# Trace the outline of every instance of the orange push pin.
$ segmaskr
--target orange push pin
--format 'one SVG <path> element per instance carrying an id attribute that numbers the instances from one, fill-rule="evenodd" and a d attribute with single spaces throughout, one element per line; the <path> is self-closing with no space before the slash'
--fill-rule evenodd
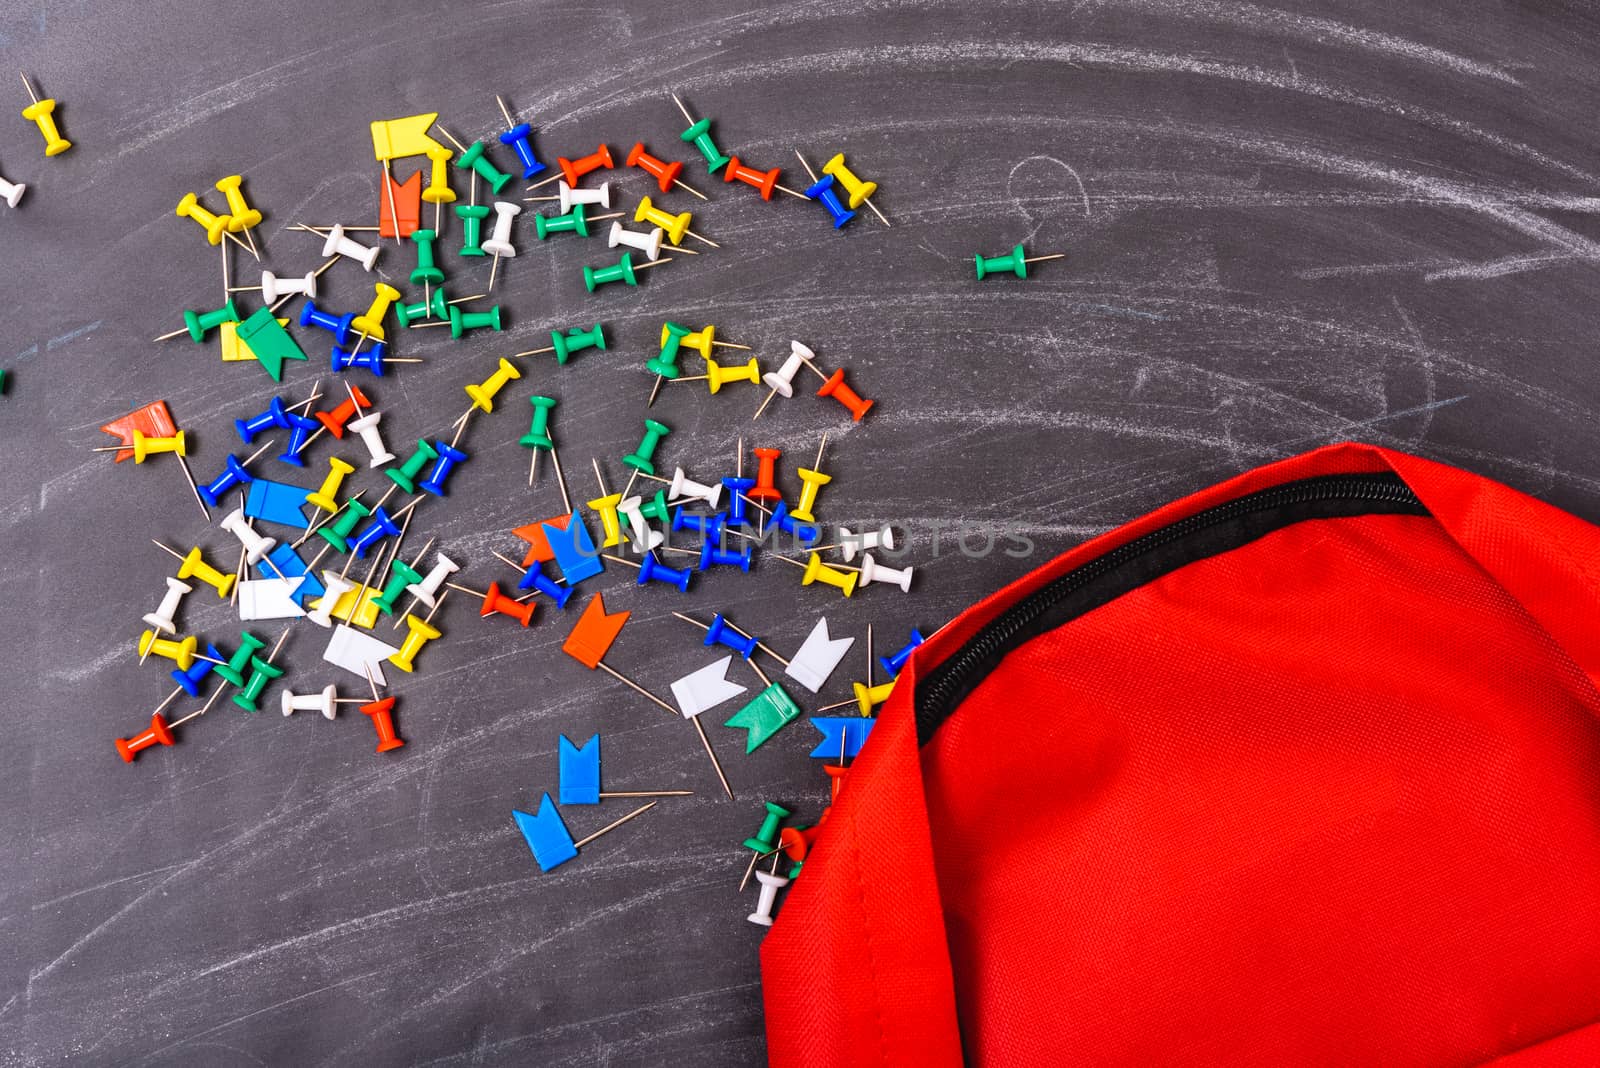
<path id="1" fill-rule="evenodd" d="M 27 76 L 24 72 L 21 76 L 32 103 L 20 113 L 25 119 L 35 122 L 46 142 L 46 156 L 52 157 L 63 153 L 72 147 L 72 143 L 60 135 L 53 114 L 56 107 L 56 100 L 49 98 L 40 100 Z"/>

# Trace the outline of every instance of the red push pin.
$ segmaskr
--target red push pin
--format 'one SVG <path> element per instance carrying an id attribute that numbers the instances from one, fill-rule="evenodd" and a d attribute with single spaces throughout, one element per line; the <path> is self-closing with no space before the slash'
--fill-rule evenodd
<path id="1" fill-rule="evenodd" d="M 558 156 L 557 163 L 561 173 L 547 178 L 526 187 L 530 191 L 544 185 L 564 178 L 568 185 L 575 188 L 583 176 L 599 169 L 612 169 L 614 165 L 608 146 L 602 142 L 594 153 L 572 160 Z"/>
<path id="2" fill-rule="evenodd" d="M 512 598 L 502 593 L 497 584 L 492 581 L 486 593 L 452 583 L 444 583 L 447 587 L 478 597 L 484 602 L 480 615 L 486 617 L 492 614 L 503 614 L 518 620 L 524 628 L 530 626 L 537 603 L 530 600 Z M 530 598 L 534 595 L 530 593 L 525 597 Z"/>
<path id="3" fill-rule="evenodd" d="M 380 741 L 375 751 L 381 754 L 404 746 L 405 742 L 398 735 L 393 722 L 393 710 L 397 699 L 392 696 L 380 699 L 377 686 L 368 664 L 363 666 L 369 680 L 374 699 L 372 703 L 361 705 L 359 710 L 370 717 Z"/>
<path id="4" fill-rule="evenodd" d="M 842 368 L 836 370 L 831 376 L 824 373 L 809 359 L 801 357 L 804 363 L 823 380 L 823 386 L 819 388 L 817 396 L 832 397 L 851 411 L 853 420 L 859 422 L 875 402 L 863 398 L 844 382 L 844 372 Z"/>
<path id="5" fill-rule="evenodd" d="M 132 763 L 137 753 L 154 745 L 172 746 L 175 740 L 164 717 L 158 712 L 152 715 L 151 724 L 148 729 L 128 739 L 115 739 L 116 748 L 125 762 Z"/>
<path id="6" fill-rule="evenodd" d="M 316 419 L 336 438 L 342 439 L 346 425 L 357 413 L 361 407 L 371 407 L 371 402 L 359 387 L 351 386 L 347 383 L 351 395 L 329 412 L 319 412 L 313 413 Z"/>
<path id="7" fill-rule="evenodd" d="M 670 192 L 674 185 L 704 200 L 709 199 L 702 193 L 678 179 L 684 165 L 681 161 L 668 162 L 653 156 L 646 151 L 643 141 L 634 144 L 625 162 L 629 166 L 636 166 L 646 171 L 656 178 L 660 190 L 664 193 Z"/>
<path id="8" fill-rule="evenodd" d="M 843 779 L 849 769 L 841 763 L 840 765 L 824 765 L 823 769 L 830 779 L 830 804 L 836 802 Z"/>
<path id="9" fill-rule="evenodd" d="M 759 461 L 756 486 L 751 487 L 744 493 L 745 497 L 758 502 L 764 501 L 771 502 L 782 501 L 782 495 L 775 485 L 776 472 L 775 465 L 781 454 L 781 450 L 770 448 L 756 448 L 752 451 Z"/>
<path id="10" fill-rule="evenodd" d="M 774 188 L 801 199 L 809 199 L 799 192 L 778 184 L 780 169 L 776 167 L 764 172 L 740 163 L 738 156 L 731 156 L 725 171 L 725 182 L 742 181 L 756 188 L 764 200 L 770 201 Z"/>

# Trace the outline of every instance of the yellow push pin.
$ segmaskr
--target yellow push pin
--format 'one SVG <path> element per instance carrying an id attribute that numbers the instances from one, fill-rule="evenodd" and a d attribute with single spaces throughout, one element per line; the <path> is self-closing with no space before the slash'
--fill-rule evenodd
<path id="1" fill-rule="evenodd" d="M 243 233 L 250 245 L 251 251 L 259 257 L 253 238 L 248 231 L 258 225 L 263 219 L 262 212 L 249 206 L 242 192 L 242 175 L 229 175 L 215 184 L 215 188 L 226 196 L 229 209 L 227 230 L 231 233 Z"/>
<path id="2" fill-rule="evenodd" d="M 351 326 L 365 337 L 370 337 L 380 341 L 385 341 L 385 333 L 382 323 L 393 303 L 401 297 L 401 292 L 382 282 L 375 284 L 375 297 L 365 314 L 352 318 Z"/>
<path id="3" fill-rule="evenodd" d="M 192 192 L 185 194 L 174 211 L 179 218 L 191 218 L 206 231 L 209 244 L 219 245 L 231 224 L 231 218 L 227 215 L 218 215 L 201 206 L 196 195 Z"/>
<path id="4" fill-rule="evenodd" d="M 60 135 L 53 114 L 57 102 L 50 98 L 40 100 L 26 74 L 24 72 L 21 76 L 32 103 L 20 113 L 26 119 L 36 123 L 46 142 L 46 157 L 53 157 L 66 151 L 72 147 L 72 143 Z"/>
<path id="5" fill-rule="evenodd" d="M 474 403 L 474 408 L 468 411 L 480 409 L 486 412 L 492 411 L 494 398 L 509 381 L 521 378 L 520 371 L 503 356 L 499 361 L 498 369 L 483 383 L 469 383 L 464 388 Z"/>

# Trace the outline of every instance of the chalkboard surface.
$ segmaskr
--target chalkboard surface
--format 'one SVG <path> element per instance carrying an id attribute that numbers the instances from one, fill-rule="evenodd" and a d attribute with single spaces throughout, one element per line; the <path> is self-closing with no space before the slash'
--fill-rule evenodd
<path id="1" fill-rule="evenodd" d="M 603 458 L 614 490 L 653 379 L 642 367 L 662 319 L 711 323 L 773 365 L 799 337 L 878 402 L 863 424 L 810 395 L 779 402 L 754 424 L 755 388 L 668 385 L 652 414 L 675 427 L 660 457 L 714 475 L 731 465 L 740 437 L 802 461 L 828 432 L 824 517 L 897 522 L 912 535 L 913 593 L 869 588 L 847 602 L 771 561 L 751 575 L 709 574 L 688 599 L 615 566 L 602 583 L 609 606 L 634 612 L 609 661 L 654 692 L 710 658 L 672 610 L 722 611 L 791 652 L 819 614 L 886 651 L 1073 544 L 1220 477 L 1337 439 L 1366 439 L 1474 469 L 1592 519 L 1600 512 L 1595 440 L 1597 22 L 1591 4 L 1133 1 L 735 5 L 718 0 L 614 3 L 13 3 L 0 16 L 0 52 L 56 99 L 73 151 L 48 161 L 31 123 L 0 118 L 0 172 L 30 186 L 20 209 L 0 211 L 0 364 L 10 371 L 0 474 L 0 762 L 0 1064 L 757 1064 L 764 1055 L 752 895 L 736 891 L 762 800 L 781 800 L 813 820 L 825 795 L 803 723 L 746 758 L 715 714 L 706 718 L 739 800 L 724 799 L 690 727 L 559 653 L 567 623 L 548 607 L 526 632 L 454 595 L 436 620 L 446 634 L 395 687 L 406 749 L 378 758 L 370 725 L 349 705 L 336 723 L 219 708 L 129 767 L 112 750 L 171 689 L 162 667 L 135 664 L 134 639 L 173 565 L 149 540 L 219 549 L 171 462 L 112 465 L 98 424 L 161 397 L 191 436 L 195 474 L 210 478 L 235 443 L 229 419 L 258 411 L 275 389 L 256 367 L 219 363 L 215 346 L 149 340 L 220 300 L 220 255 L 172 205 L 235 171 L 268 218 L 255 233 L 269 264 L 284 275 L 316 267 L 321 248 L 289 223 L 372 222 L 378 185 L 367 122 L 432 109 L 464 141 L 500 132 L 496 93 L 531 123 L 546 158 L 646 142 L 713 198 L 660 197 L 723 246 L 650 271 L 637 289 L 583 293 L 579 268 L 607 260 L 597 239 L 536 242 L 525 219 L 497 284 L 508 330 L 451 342 L 441 330 L 407 332 L 392 350 L 427 361 L 370 384 L 394 446 L 447 425 L 502 352 L 537 347 L 552 328 L 605 320 L 613 343 L 564 367 L 532 359 L 503 412 L 477 418 L 449 498 L 420 506 L 407 545 L 435 536 L 477 588 L 512 575 L 492 552 L 519 552 L 511 527 L 558 511 L 553 482 L 526 487 L 527 393 L 559 395 L 558 432 L 575 497 L 595 496 L 589 457 Z M 608 788 L 689 788 L 547 876 L 536 870 L 508 815 L 554 787 L 557 734 L 603 733 Z M 846 152 L 894 226 L 865 215 L 836 233 L 819 206 L 721 183 L 681 144 L 672 89 L 741 157 L 804 185 L 793 158 Z M 1037 265 L 1032 278 L 975 281 L 971 257 L 1017 244 L 1069 258 Z M 301 689 L 327 681 L 319 634 L 298 625 L 282 653 Z M 303 334 L 312 360 L 289 368 L 285 396 L 334 387 L 326 338 Z M 184 605 L 185 629 L 231 642 L 238 622 L 203 590 Z M 323 277 L 330 308 L 365 308 L 373 278 L 344 263 Z M 445 226 L 452 294 L 479 291 L 488 269 L 454 255 L 460 232 Z M 845 698 L 865 668 L 859 645 L 812 707 Z M 414 258 L 389 244 L 378 273 L 401 286 Z M 577 835 L 626 810 L 567 810 Z M 265 456 L 268 477 L 307 483 L 339 444 L 301 475 Z M 254 281 L 254 261 L 232 254 L 235 284 Z M 629 205 L 648 179 L 616 172 Z"/>

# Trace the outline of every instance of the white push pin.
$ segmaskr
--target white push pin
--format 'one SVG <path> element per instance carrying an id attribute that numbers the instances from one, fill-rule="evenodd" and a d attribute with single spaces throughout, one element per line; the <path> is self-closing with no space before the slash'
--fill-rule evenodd
<path id="1" fill-rule="evenodd" d="M 615 248 L 625 246 L 642 251 L 650 261 L 659 258 L 665 232 L 659 227 L 654 227 L 647 233 L 630 230 L 624 227 L 620 221 L 614 221 L 608 235 L 608 247 Z"/>
<path id="2" fill-rule="evenodd" d="M 774 873 L 756 871 L 755 875 L 761 886 L 759 899 L 756 910 L 746 918 L 751 923 L 770 927 L 773 923 L 772 911 L 775 905 L 778 891 L 792 881 L 787 877 L 779 876 Z"/>
<path id="3" fill-rule="evenodd" d="M 284 717 L 288 717 L 298 710 L 318 711 L 325 719 L 332 720 L 336 718 L 338 701 L 335 684 L 329 684 L 320 692 L 301 695 L 297 695 L 286 689 L 281 693 L 281 712 Z"/>
<path id="4" fill-rule="evenodd" d="M 686 498 L 693 498 L 705 501 L 714 512 L 718 507 L 723 486 L 719 483 L 711 487 L 688 478 L 681 467 L 677 467 L 668 492 L 669 499 L 676 500 Z"/>
<path id="5" fill-rule="evenodd" d="M 22 183 L 13 183 L 0 176 L 0 196 L 4 197 L 8 207 L 13 208 L 17 207 L 26 190 L 26 185 Z"/>
<path id="6" fill-rule="evenodd" d="M 517 254 L 515 247 L 509 242 L 513 220 L 523 211 L 519 205 L 505 201 L 496 201 L 492 207 L 497 214 L 491 237 L 480 242 L 480 246 L 484 251 L 497 257 L 514 258 Z"/>
<path id="7" fill-rule="evenodd" d="M 793 396 L 793 379 L 803 364 L 815 358 L 814 352 L 807 346 L 797 341 L 791 340 L 791 354 L 776 372 L 765 372 L 761 378 L 771 391 L 752 418 L 752 421 L 760 416 L 775 397 L 780 395 L 787 399 Z"/>
<path id="8" fill-rule="evenodd" d="M 387 451 L 379 429 L 381 412 L 373 411 L 358 419 L 353 420 L 347 425 L 348 429 L 356 431 L 369 451 L 370 455 L 369 468 L 377 468 L 394 461 L 396 457 Z"/>
<path id="9" fill-rule="evenodd" d="M 156 610 L 143 616 L 143 620 L 153 631 L 169 634 L 176 634 L 175 614 L 184 595 L 193 591 L 191 586 L 173 577 L 167 577 L 167 591 Z"/>
<path id="10" fill-rule="evenodd" d="M 627 498 L 618 504 L 617 511 L 627 520 L 634 550 L 642 555 L 653 550 L 662 544 L 665 539 L 664 534 L 651 528 L 642 512 L 642 496 L 635 495 Z"/>
<path id="11" fill-rule="evenodd" d="M 324 244 L 323 256 L 328 258 L 337 254 L 356 260 L 361 263 L 366 271 L 372 272 L 380 251 L 378 247 L 369 248 L 350 238 L 345 235 L 345 227 L 337 224 L 330 228 Z"/>
<path id="12" fill-rule="evenodd" d="M 310 300 L 315 300 L 317 295 L 317 272 L 309 272 L 302 278 L 280 278 L 269 270 L 263 270 L 260 289 L 264 303 L 272 304 L 282 297 L 301 294 Z"/>
<path id="13" fill-rule="evenodd" d="M 257 565 L 277 544 L 276 539 L 258 533 L 247 522 L 242 508 L 236 508 L 219 523 L 222 529 L 234 535 L 244 548 L 247 562 L 252 566 Z"/>
<path id="14" fill-rule="evenodd" d="M 357 584 L 341 575 L 325 575 L 325 591 L 319 600 L 316 607 L 307 614 L 306 618 L 317 625 L 326 628 L 333 627 L 332 611 L 343 596 L 356 588 Z"/>
<path id="15" fill-rule="evenodd" d="M 857 553 L 881 547 L 891 552 L 895 550 L 895 545 L 892 525 L 885 523 L 879 530 L 853 533 L 849 528 L 841 526 L 838 531 L 839 551 L 845 562 L 851 562 Z"/>
<path id="16" fill-rule="evenodd" d="M 459 565 L 440 552 L 431 570 L 420 583 L 407 584 L 406 591 L 417 601 L 427 605 L 430 609 L 434 607 L 441 588 L 449 576 L 459 571 Z"/>
<path id="17" fill-rule="evenodd" d="M 864 587 L 880 581 L 900 586 L 902 592 L 909 592 L 914 570 L 911 565 L 899 570 L 876 563 L 870 553 L 865 553 L 861 567 L 859 584 Z"/>
<path id="18" fill-rule="evenodd" d="M 575 189 L 563 180 L 558 186 L 559 194 L 560 210 L 562 214 L 569 213 L 576 204 L 596 204 L 608 210 L 611 206 L 609 181 L 601 183 L 597 189 Z"/>

